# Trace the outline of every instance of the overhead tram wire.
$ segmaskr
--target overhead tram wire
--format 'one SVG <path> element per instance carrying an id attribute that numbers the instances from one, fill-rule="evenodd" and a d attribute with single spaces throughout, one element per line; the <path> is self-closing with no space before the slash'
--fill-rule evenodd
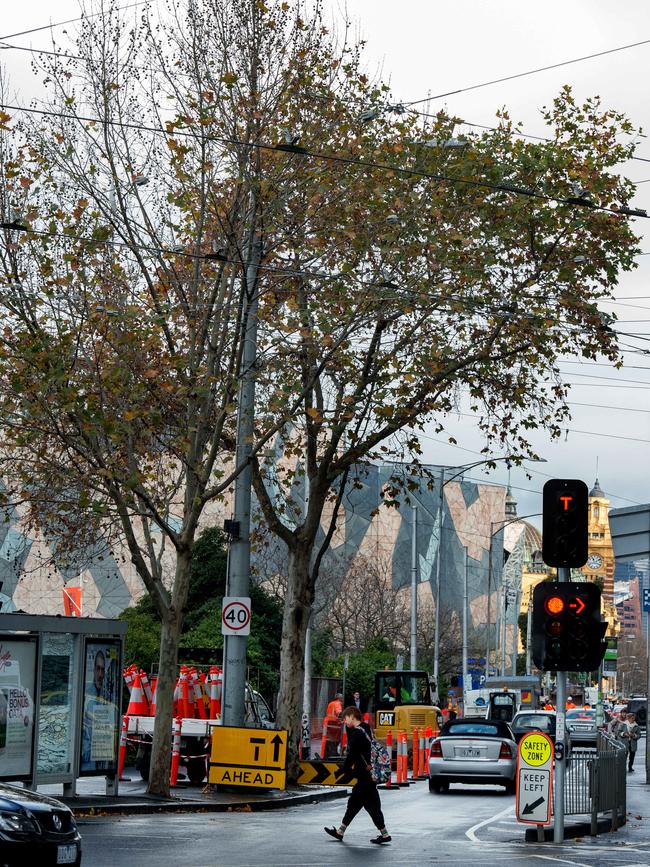
<path id="1" fill-rule="evenodd" d="M 579 57 L 549 65 L 483 82 L 446 92 L 411 101 L 401 103 L 401 105 L 408 107 L 428 102 L 428 101 L 462 93 L 513 80 L 573 64 L 650 44 L 650 39 L 648 39 Z"/>
<path id="2" fill-rule="evenodd" d="M 19 46 L 8 44 L 0 45 L 0 50 L 14 50 L 40 54 L 74 60 L 84 60 L 83 56 L 35 48 L 28 46 Z M 525 133 L 517 129 L 513 129 L 511 136 L 530 139 L 548 143 L 554 140 L 549 138 Z M 494 131 L 499 131 L 501 127 L 475 123 L 461 119 L 457 125 L 462 126 L 467 126 Z M 413 113 L 423 117 L 438 118 L 439 113 L 421 111 L 408 109 Z M 628 159 L 650 163 L 650 158 L 641 157 L 635 155 Z M 383 111 L 390 111 L 401 105 L 407 105 L 411 103 L 403 103 L 386 107 Z M 139 69 L 150 70 L 155 67 L 147 66 L 139 66 Z M 650 179 L 648 179 L 632 183 L 639 184 L 650 182 Z M 0 44 L 4 41 L 0 36 Z M 185 73 L 179 73 L 182 77 Z"/>
<path id="3" fill-rule="evenodd" d="M 644 211 L 623 206 L 619 208 L 600 205 L 590 202 L 581 203 L 570 197 L 554 196 L 514 185 L 492 183 L 488 181 L 453 176 L 383 163 L 349 157 L 339 154 L 328 154 L 297 146 L 293 149 L 289 146 L 281 146 L 241 140 L 230 136 L 219 136 L 207 134 L 205 140 L 294 156 L 304 157 L 367 169 L 375 169 L 409 177 L 419 177 L 451 184 L 457 184 L 502 192 L 534 199 L 577 207 L 582 207 L 588 210 L 609 213 L 619 217 L 626 216 L 633 218 L 650 218 Z M 169 137 L 183 136 L 197 139 L 196 134 L 180 129 L 169 131 L 161 127 L 107 120 L 75 114 L 0 103 L 0 107 L 6 110 L 102 125 L 115 126 L 119 128 L 165 135 Z"/>
<path id="4" fill-rule="evenodd" d="M 98 17 L 102 17 L 108 15 L 111 10 L 81 16 L 63 21 L 56 22 L 23 31 L 1 36 L 0 41 L 13 38 L 53 29 L 53 28 L 76 22 Z M 155 2 L 155 0 L 136 0 L 138 1 L 124 6 L 117 7 L 114 11 L 124 11 L 136 7 L 147 5 L 151 2 Z"/>

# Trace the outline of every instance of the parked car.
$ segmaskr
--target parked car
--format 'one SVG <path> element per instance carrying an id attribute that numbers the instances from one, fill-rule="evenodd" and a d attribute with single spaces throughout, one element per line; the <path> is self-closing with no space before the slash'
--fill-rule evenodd
<path id="1" fill-rule="evenodd" d="M 566 711 L 566 724 L 571 736 L 574 745 L 580 744 L 588 746 L 595 747 L 597 742 L 596 709 L 575 708 Z"/>
<path id="2" fill-rule="evenodd" d="M 517 745 L 510 725 L 504 721 L 473 717 L 467 717 L 445 722 L 438 736 L 432 739 L 429 762 L 429 791 L 437 793 L 447 792 L 451 783 L 496 784 L 505 786 L 508 792 L 514 793 L 517 755 Z"/>
<path id="3" fill-rule="evenodd" d="M 0 867 L 23 867 L 27 865 L 81 865 L 81 839 L 71 810 L 62 802 L 49 796 L 8 784 L 0 783 Z"/>
<path id="4" fill-rule="evenodd" d="M 555 746 L 557 719 L 555 711 L 537 710 L 534 711 L 520 711 L 514 718 L 511 724 L 512 729 L 517 743 L 519 743 L 523 736 L 532 731 L 540 731 L 548 735 Z M 565 746 L 565 754 L 568 758 L 572 745 L 571 735 L 569 729 L 565 726 L 564 740 Z"/>

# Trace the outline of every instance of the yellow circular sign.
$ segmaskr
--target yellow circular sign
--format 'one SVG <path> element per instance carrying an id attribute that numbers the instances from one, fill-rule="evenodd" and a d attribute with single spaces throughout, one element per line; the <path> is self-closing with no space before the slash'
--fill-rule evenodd
<path id="1" fill-rule="evenodd" d="M 548 739 L 543 735 L 536 733 L 531 733 L 522 738 L 520 745 L 520 752 L 521 760 L 526 764 L 530 766 L 537 767 L 544 765 L 551 759 L 552 751 L 552 746 Z"/>

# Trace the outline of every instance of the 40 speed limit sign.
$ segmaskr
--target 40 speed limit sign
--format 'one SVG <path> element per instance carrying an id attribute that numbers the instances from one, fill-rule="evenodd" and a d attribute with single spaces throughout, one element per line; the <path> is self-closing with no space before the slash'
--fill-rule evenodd
<path id="1" fill-rule="evenodd" d="M 223 601 L 221 621 L 222 621 L 222 635 L 241 635 L 245 636 L 250 634 L 251 608 L 251 602 L 250 597 L 224 597 Z"/>

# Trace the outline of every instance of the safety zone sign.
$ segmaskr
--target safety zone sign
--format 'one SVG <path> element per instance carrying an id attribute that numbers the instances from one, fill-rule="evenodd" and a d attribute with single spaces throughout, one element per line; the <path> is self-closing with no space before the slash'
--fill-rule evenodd
<path id="1" fill-rule="evenodd" d="M 251 608 L 251 601 L 249 597 L 224 597 L 222 607 L 222 635 L 241 635 L 245 636 L 250 634 Z"/>
<path id="2" fill-rule="evenodd" d="M 552 801 L 552 784 L 554 753 L 553 741 L 546 734 L 539 732 L 531 732 L 523 737 L 519 744 L 517 768 L 516 807 L 517 820 L 522 823 L 541 825 L 551 824 Z"/>
<path id="3" fill-rule="evenodd" d="M 209 783 L 249 787 L 286 789 L 286 758 L 287 732 L 262 729 L 215 726 L 212 730 L 212 745 L 209 775 Z"/>

